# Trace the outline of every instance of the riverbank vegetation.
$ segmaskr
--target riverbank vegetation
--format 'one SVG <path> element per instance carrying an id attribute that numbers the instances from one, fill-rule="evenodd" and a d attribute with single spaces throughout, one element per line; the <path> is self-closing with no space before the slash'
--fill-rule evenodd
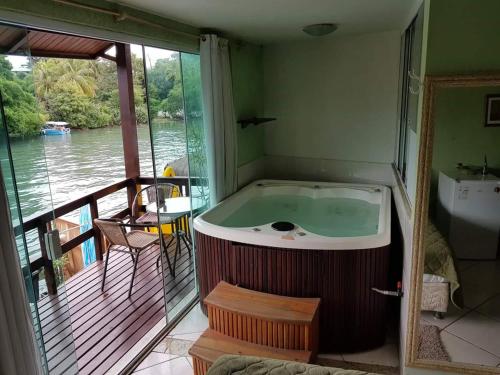
<path id="1" fill-rule="evenodd" d="M 43 124 L 44 120 L 43 112 L 36 99 L 33 93 L 33 82 L 31 74 L 21 73 L 15 73 L 11 72 L 12 66 L 8 60 L 4 57 L 0 57 L 0 89 L 6 122 L 8 127 L 9 133 L 15 136 L 33 134 L 39 132 L 41 124 Z"/>
<path id="2" fill-rule="evenodd" d="M 93 60 L 43 58 L 33 58 L 30 65 L 19 71 L 12 71 L 12 66 L 6 57 L 0 57 L 0 87 L 3 98 L 8 129 L 12 136 L 22 136 L 38 134 L 45 121 L 64 121 L 69 123 L 72 128 L 98 128 L 108 126 L 120 125 L 120 112 L 116 65 L 113 61 L 101 59 Z M 183 118 L 183 107 L 182 84 L 180 72 L 179 55 L 174 54 L 167 58 L 158 59 L 148 71 L 148 89 L 151 114 L 154 118 L 161 117 L 179 119 Z M 142 59 L 132 54 L 135 105 L 138 124 L 147 124 L 147 110 L 145 94 L 145 79 Z"/>

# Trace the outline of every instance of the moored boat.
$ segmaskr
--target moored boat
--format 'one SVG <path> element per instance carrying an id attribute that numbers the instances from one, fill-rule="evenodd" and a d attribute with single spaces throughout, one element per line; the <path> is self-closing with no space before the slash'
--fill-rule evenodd
<path id="1" fill-rule="evenodd" d="M 70 134 L 71 129 L 70 131 L 69 125 L 67 122 L 59 121 L 47 121 L 41 131 L 42 136 L 43 135 L 63 135 Z"/>

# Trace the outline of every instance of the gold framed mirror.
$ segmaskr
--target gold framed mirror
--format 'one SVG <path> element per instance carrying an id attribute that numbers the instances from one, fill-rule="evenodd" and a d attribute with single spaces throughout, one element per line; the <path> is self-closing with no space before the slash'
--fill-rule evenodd
<path id="1" fill-rule="evenodd" d="M 500 362 L 494 363 L 496 355 L 487 349 L 483 351 L 492 355 L 491 362 L 486 355 L 484 362 L 467 360 L 466 355 L 446 360 L 423 358 L 421 351 L 421 327 L 424 323 L 422 310 L 423 306 L 422 300 L 426 253 L 428 246 L 426 239 L 429 234 L 428 225 L 434 219 L 429 219 L 436 193 L 436 170 L 434 154 L 436 123 L 436 116 L 446 103 L 441 98 L 443 93 L 463 93 L 464 89 L 486 97 L 483 91 L 493 94 L 500 93 L 500 73 L 492 74 L 444 76 L 426 76 L 424 83 L 422 118 L 418 159 L 417 186 L 414 221 L 412 267 L 408 329 L 406 366 L 459 373 L 481 374 L 500 373 Z M 453 322 L 448 326 L 438 321 L 439 337 L 443 337 L 443 333 Z M 498 257 L 493 265 L 486 263 L 487 267 L 500 271 Z M 453 111 L 459 112 L 461 103 L 459 100 L 453 102 Z M 483 180 L 485 175 L 486 157 L 482 172 Z M 469 307 L 463 306 L 469 314 L 474 311 Z M 500 139 L 500 129 L 494 135 L 496 139 Z M 462 168 L 461 160 L 457 160 L 458 168 Z M 482 102 L 476 100 L 474 104 L 475 108 Z M 452 250 L 453 258 L 457 261 L 453 250 Z M 486 110 L 484 105 L 480 111 Z M 500 289 L 497 293 L 500 299 Z M 476 117 L 471 120 L 478 121 Z M 500 150 L 500 142 L 497 149 Z M 477 344 L 478 349 L 482 346 Z M 455 340 L 455 335 L 451 335 Z M 500 354 L 500 345 L 498 350 Z"/>

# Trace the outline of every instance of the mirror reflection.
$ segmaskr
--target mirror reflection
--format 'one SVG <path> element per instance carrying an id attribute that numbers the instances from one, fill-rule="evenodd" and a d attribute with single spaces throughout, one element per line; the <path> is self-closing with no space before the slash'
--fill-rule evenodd
<path id="1" fill-rule="evenodd" d="M 500 97 L 500 87 L 437 87 L 431 116 L 434 135 L 432 149 L 432 163 L 428 210 L 429 214 L 424 236 L 425 261 L 422 287 L 418 353 L 418 359 L 456 362 L 495 367 L 500 364 L 500 271 L 499 248 L 500 208 L 500 128 L 494 123 L 498 108 L 491 98 Z"/>

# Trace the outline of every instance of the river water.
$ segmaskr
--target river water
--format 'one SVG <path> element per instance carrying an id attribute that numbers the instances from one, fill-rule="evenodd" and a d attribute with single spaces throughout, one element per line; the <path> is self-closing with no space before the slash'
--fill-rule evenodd
<path id="1" fill-rule="evenodd" d="M 40 136 L 11 140 L 11 145 L 17 184 L 23 218 L 51 209 L 125 178 L 121 127 L 85 130 L 73 130 L 69 136 Z M 165 164 L 186 155 L 186 141 L 185 128 L 183 122 L 161 121 L 153 124 L 153 142 L 157 173 L 161 173 Z M 138 137 L 141 172 L 141 176 L 153 176 L 153 162 L 149 126 L 139 126 Z M 126 207 L 126 196 L 124 190 L 98 201 L 99 215 L 103 217 Z M 30 259 L 35 259 L 39 254 L 38 242 L 35 233 L 27 233 Z M 78 221 L 79 210 L 67 216 Z"/>

